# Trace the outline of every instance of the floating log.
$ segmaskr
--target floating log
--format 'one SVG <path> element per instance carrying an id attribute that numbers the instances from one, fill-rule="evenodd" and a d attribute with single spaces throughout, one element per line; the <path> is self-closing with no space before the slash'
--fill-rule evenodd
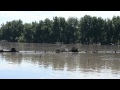
<path id="1" fill-rule="evenodd" d="M 16 48 L 11 48 L 11 50 L 0 50 L 0 52 L 20 52 L 15 49 Z"/>

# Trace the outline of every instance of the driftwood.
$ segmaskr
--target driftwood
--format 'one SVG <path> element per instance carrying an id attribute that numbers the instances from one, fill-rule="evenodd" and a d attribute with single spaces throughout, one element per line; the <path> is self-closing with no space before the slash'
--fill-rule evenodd
<path id="1" fill-rule="evenodd" d="M 62 47 L 61 45 L 61 47 L 56 49 L 56 53 L 64 52 L 68 52 L 68 50 L 64 44 Z"/>
<path id="2" fill-rule="evenodd" d="M 0 50 L 0 52 L 20 52 L 15 49 L 16 48 L 11 48 L 11 50 Z"/>
<path id="3" fill-rule="evenodd" d="M 68 50 L 67 48 L 58 48 L 56 49 L 56 53 L 64 52 L 79 52 L 78 48 L 74 47 L 71 47 L 73 48 L 69 51 Z"/>
<path id="4" fill-rule="evenodd" d="M 57 48 L 56 51 L 56 53 L 64 52 L 68 52 L 68 49 L 64 48 L 63 49 L 59 48 Z"/>

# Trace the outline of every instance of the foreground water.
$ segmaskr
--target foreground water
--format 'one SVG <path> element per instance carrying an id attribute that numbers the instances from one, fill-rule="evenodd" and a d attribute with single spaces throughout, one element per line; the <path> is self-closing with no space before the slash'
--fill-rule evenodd
<path id="1" fill-rule="evenodd" d="M 14 47 L 21 52 L 11 53 L 0 53 L 0 79 L 111 79 L 120 78 L 120 55 L 119 46 L 110 46 L 90 45 L 78 45 L 80 44 L 74 45 L 79 48 L 80 52 L 78 53 L 72 53 L 68 52 L 60 53 L 56 53 L 54 52 L 55 48 L 61 47 L 59 46 L 61 45 L 43 44 L 38 44 L 18 43 L 0 43 L 0 47 L 1 49 L 5 49 L 7 50 L 13 47 Z M 98 50 L 100 53 L 83 53 L 83 51 L 87 51 L 85 50 L 90 51 Z M 68 48 L 69 50 L 73 45 L 66 45 Z M 114 53 L 114 51 L 117 51 L 117 53 Z"/>

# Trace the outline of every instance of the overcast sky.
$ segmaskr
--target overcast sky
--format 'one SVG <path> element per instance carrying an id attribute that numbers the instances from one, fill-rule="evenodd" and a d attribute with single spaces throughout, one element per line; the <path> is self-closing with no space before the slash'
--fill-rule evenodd
<path id="1" fill-rule="evenodd" d="M 48 18 L 52 20 L 54 16 L 58 16 L 59 18 L 59 16 L 64 17 L 67 19 L 69 17 L 76 17 L 80 18 L 84 16 L 84 15 L 88 15 L 93 16 L 102 17 L 103 19 L 107 18 L 111 18 L 110 19 L 114 16 L 120 16 L 120 11 L 0 11 L 0 24 L 5 23 L 8 21 L 16 20 L 20 19 L 24 22 L 31 23 L 32 21 L 36 21 L 39 22 L 39 20 L 45 20 L 43 19 Z"/>

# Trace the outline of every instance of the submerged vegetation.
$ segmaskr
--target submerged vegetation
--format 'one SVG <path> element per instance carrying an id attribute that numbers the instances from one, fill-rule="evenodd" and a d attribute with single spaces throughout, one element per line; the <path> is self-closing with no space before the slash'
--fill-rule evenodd
<path id="1" fill-rule="evenodd" d="M 92 17 L 88 15 L 84 15 L 86 16 L 80 18 L 80 19 L 73 17 L 69 17 L 67 20 L 63 17 L 54 17 L 53 20 L 51 20 L 47 18 L 44 20 L 40 20 L 39 22 L 25 23 L 23 25 L 23 21 L 21 20 L 15 20 L 7 22 L 5 23 L 7 24 L 2 24 L 0 28 L 0 40 L 6 40 L 10 42 L 19 42 L 38 43 L 54 43 L 59 42 L 67 44 L 72 43 L 91 44 L 99 44 L 103 45 L 112 44 L 119 44 L 120 40 L 120 18 L 119 16 L 115 16 L 111 19 L 103 19 L 100 17 Z"/>

